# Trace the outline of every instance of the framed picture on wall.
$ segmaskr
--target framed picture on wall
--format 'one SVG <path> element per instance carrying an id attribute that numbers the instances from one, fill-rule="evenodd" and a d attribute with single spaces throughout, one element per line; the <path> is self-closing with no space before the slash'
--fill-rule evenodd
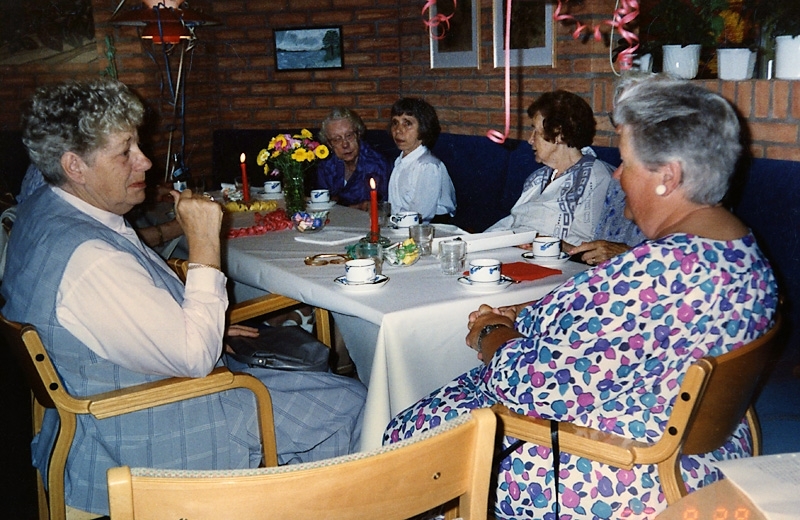
<path id="1" fill-rule="evenodd" d="M 553 5 L 545 0 L 513 0 L 511 8 L 511 19 L 509 64 L 513 67 L 526 66 L 555 66 L 554 51 L 554 40 Z M 507 0 L 493 0 L 493 30 L 494 68 L 500 68 L 505 66 L 505 40 L 506 14 Z"/>
<path id="2" fill-rule="evenodd" d="M 439 26 L 430 29 L 430 34 L 441 38 L 430 37 L 431 68 L 480 68 L 479 55 L 479 0 L 439 0 L 430 7 L 430 18 L 433 19 L 440 13 L 445 16 L 451 16 L 449 23 L 441 22 Z"/>
<path id="3" fill-rule="evenodd" d="M 274 34 L 276 69 L 278 71 L 344 68 L 343 55 L 342 32 L 341 26 L 330 26 L 332 27 L 275 29 Z"/>

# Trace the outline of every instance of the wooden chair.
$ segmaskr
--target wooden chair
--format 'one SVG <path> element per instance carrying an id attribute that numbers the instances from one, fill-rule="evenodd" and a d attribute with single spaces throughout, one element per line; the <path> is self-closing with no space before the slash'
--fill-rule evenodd
<path id="1" fill-rule="evenodd" d="M 558 423 L 558 438 L 561 451 L 620 468 L 631 469 L 633 465 L 656 464 L 668 504 L 674 503 L 688 493 L 680 471 L 680 456 L 706 453 L 721 447 L 744 417 L 750 421 L 757 453 L 760 453 L 760 432 L 755 412 L 751 404 L 761 376 L 769 360 L 781 328 L 781 317 L 778 313 L 773 328 L 757 339 L 731 352 L 715 357 L 704 357 L 693 364 L 685 375 L 664 433 L 656 444 L 649 444 L 565 422 Z M 550 421 L 516 414 L 502 405 L 494 405 L 493 409 L 502 423 L 503 434 L 543 446 L 551 447 Z"/>
<path id="2" fill-rule="evenodd" d="M 265 466 L 277 466 L 277 461 L 271 399 L 268 390 L 258 379 L 247 374 L 233 373 L 223 366 L 214 370 L 204 378 L 171 378 L 126 388 L 116 391 L 83 397 L 72 396 L 64 388 L 35 328 L 30 325 L 13 322 L 0 315 L 0 328 L 8 346 L 13 350 L 25 374 L 33 395 L 33 410 L 34 436 L 41 430 L 45 408 L 56 408 L 60 418 L 60 429 L 51 457 L 47 475 L 38 478 L 39 520 L 63 520 L 67 517 L 64 496 L 64 475 L 67 458 L 76 429 L 77 414 L 91 414 L 98 419 L 102 419 L 236 388 L 246 388 L 254 393 L 257 403 Z M 236 323 L 252 312 L 243 306 L 231 322 Z M 47 493 L 43 484 L 47 478 Z"/>
<path id="3" fill-rule="evenodd" d="M 406 519 L 458 498 L 458 514 L 465 519 L 486 519 L 496 420 L 491 410 L 481 409 L 448 422 L 414 439 L 400 442 L 374 451 L 311 463 L 253 470 L 221 471 L 175 471 L 122 467 L 109 469 L 108 475 L 111 520 L 153 520 L 167 518 L 202 520 L 225 518 L 245 520 L 325 518 L 330 520 L 367 518 Z"/>
<path id="4" fill-rule="evenodd" d="M 269 294 L 251 299 L 231 306 L 228 311 L 230 323 L 238 323 L 253 318 L 274 312 L 287 309 L 302 304 L 300 301 L 277 294 Z M 332 344 L 331 322 L 329 310 L 316 307 L 315 312 L 315 330 L 318 340 L 330 348 Z M 173 258 L 166 261 L 185 282 L 188 265 L 186 260 Z"/>

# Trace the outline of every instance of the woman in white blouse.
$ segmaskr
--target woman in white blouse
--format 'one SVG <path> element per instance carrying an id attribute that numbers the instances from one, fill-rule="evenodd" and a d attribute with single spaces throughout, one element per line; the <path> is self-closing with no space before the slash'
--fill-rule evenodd
<path id="1" fill-rule="evenodd" d="M 441 130 L 435 109 L 424 100 L 412 98 L 402 98 L 392 105 L 390 132 L 401 153 L 396 160 L 389 182 L 389 199 L 393 213 L 408 211 L 418 212 L 424 222 L 449 222 L 455 214 L 456 208 L 455 190 L 445 165 L 429 151 L 436 142 Z"/>
<path id="2" fill-rule="evenodd" d="M 570 92 L 559 90 L 544 94 L 531 104 L 527 111 L 532 120 L 533 131 L 529 140 L 538 162 L 545 165 L 535 171 L 526 179 L 521 196 L 511 210 L 510 215 L 497 222 L 485 231 L 498 231 L 514 229 L 529 231 L 535 230 L 541 234 L 560 238 L 565 243 L 564 249 L 592 240 L 602 213 L 605 198 L 613 168 L 597 158 L 590 146 L 595 134 L 596 124 L 591 106 L 579 96 Z"/>

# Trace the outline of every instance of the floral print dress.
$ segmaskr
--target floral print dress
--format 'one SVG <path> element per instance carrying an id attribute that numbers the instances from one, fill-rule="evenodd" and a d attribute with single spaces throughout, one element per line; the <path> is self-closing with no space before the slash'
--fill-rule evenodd
<path id="1" fill-rule="evenodd" d="M 662 434 L 685 370 L 698 358 L 725 353 L 765 333 L 771 326 L 778 298 L 774 275 L 751 235 L 733 241 L 717 241 L 684 234 L 675 234 L 643 244 L 575 277 L 520 313 L 515 326 L 526 338 L 509 341 L 496 352 L 488 366 L 478 366 L 396 416 L 386 429 L 384 444 L 403 439 L 474 409 L 501 402 L 518 413 L 588 426 L 641 441 L 656 442 Z M 667 506 L 654 464 L 623 470 L 562 452 L 560 456 L 560 519 L 653 518 Z M 555 520 L 551 449 L 525 443 L 499 462 L 495 506 L 496 518 L 525 518 Z M 752 439 L 744 421 L 722 449 L 700 456 L 684 456 L 681 462 L 683 476 L 691 491 L 721 478 L 713 461 L 751 455 Z M 506 436 L 502 444 L 505 449 L 517 440 Z"/>

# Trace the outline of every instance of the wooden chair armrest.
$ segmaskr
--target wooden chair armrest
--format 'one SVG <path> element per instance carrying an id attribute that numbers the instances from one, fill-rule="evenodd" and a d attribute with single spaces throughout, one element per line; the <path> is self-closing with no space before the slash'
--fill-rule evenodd
<path id="1" fill-rule="evenodd" d="M 648 448 L 649 444 L 638 442 L 616 435 L 564 422 L 560 422 L 559 427 L 559 446 L 561 451 L 588 458 L 603 463 L 630 470 L 634 464 L 636 448 Z M 511 411 L 500 403 L 491 407 L 502 424 L 503 434 L 542 446 L 552 447 L 550 432 L 550 421 L 543 419 L 524 416 Z"/>
<path id="2" fill-rule="evenodd" d="M 230 324 L 234 324 L 269 313 L 297 305 L 301 302 L 288 297 L 277 294 L 269 294 L 255 298 L 233 305 L 228 310 Z"/>
<path id="3" fill-rule="evenodd" d="M 169 378 L 93 395 L 86 398 L 89 402 L 89 412 L 99 419 L 107 418 L 213 393 L 228 389 L 234 380 L 233 373 L 225 367 L 220 367 L 215 369 L 205 377 L 199 378 Z"/>

